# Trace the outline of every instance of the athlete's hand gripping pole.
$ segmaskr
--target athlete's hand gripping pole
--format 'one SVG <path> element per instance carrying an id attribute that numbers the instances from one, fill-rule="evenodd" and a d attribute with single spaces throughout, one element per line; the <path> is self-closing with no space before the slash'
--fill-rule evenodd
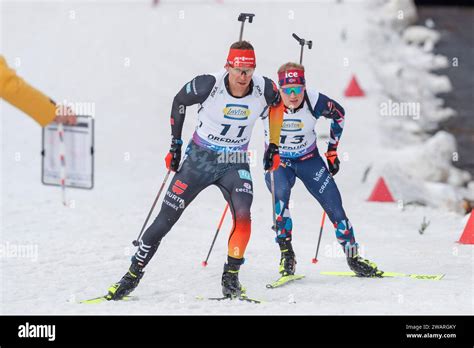
<path id="1" fill-rule="evenodd" d="M 183 142 L 181 139 L 177 139 L 173 137 L 171 143 L 170 149 L 166 157 L 165 158 L 166 168 L 171 171 L 176 172 L 178 171 L 181 159 L 181 149 Z"/>

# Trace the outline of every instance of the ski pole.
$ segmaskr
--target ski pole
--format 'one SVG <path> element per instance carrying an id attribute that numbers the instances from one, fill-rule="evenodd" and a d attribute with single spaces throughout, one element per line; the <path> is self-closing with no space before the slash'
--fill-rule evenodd
<path id="1" fill-rule="evenodd" d="M 255 15 L 256 14 L 246 13 L 240 13 L 238 17 L 238 21 L 242 22 L 240 31 L 239 40 L 240 41 L 242 41 L 244 27 L 246 19 L 248 19 L 249 23 L 251 23 L 253 22 L 253 18 Z"/>
<path id="2" fill-rule="evenodd" d="M 300 55 L 300 64 L 302 64 L 303 58 L 303 50 L 305 45 L 309 46 L 308 47 L 308 49 L 312 49 L 312 40 L 307 41 L 307 40 L 300 38 L 294 33 L 291 35 L 298 41 L 301 46 Z"/>
<path id="3" fill-rule="evenodd" d="M 274 175 L 273 171 L 270 172 L 271 186 L 272 202 L 273 220 L 273 224 L 272 228 L 275 232 L 277 231 L 276 218 L 276 210 L 275 203 L 276 205 L 275 194 L 275 188 Z"/>
<path id="4" fill-rule="evenodd" d="M 215 234 L 211 245 L 205 261 L 202 262 L 202 266 L 205 267 L 207 266 L 210 255 L 216 240 L 218 234 L 220 230 L 224 219 L 226 215 L 227 211 L 229 207 L 229 204 L 227 203 L 224 211 L 222 215 Z"/>
<path id="5" fill-rule="evenodd" d="M 135 246 L 139 246 L 139 241 L 144 231 L 150 217 L 161 194 L 168 179 L 172 170 L 169 169 L 164 179 L 156 197 L 152 206 L 145 221 L 139 234 L 136 240 L 135 240 L 131 243 Z"/>
<path id="6" fill-rule="evenodd" d="M 326 213 L 324 210 L 323 212 L 321 224 L 319 236 L 318 240 L 316 253 L 314 258 L 312 259 L 312 263 L 316 264 L 318 261 L 318 259 L 317 258 L 320 245 L 321 238 L 324 225 L 326 214 Z"/>

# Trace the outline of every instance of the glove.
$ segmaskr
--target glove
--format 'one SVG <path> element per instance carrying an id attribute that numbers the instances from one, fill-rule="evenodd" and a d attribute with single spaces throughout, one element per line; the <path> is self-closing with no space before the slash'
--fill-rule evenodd
<path id="1" fill-rule="evenodd" d="M 264 158 L 264 167 L 265 171 L 273 171 L 279 168 L 280 162 L 279 147 L 273 143 L 270 143 L 265 153 Z"/>
<path id="2" fill-rule="evenodd" d="M 322 112 L 322 116 L 333 119 L 343 118 L 344 116 L 344 111 L 339 105 L 339 108 L 336 106 L 336 103 L 332 101 L 328 101 L 327 103 L 327 107 Z M 339 109 L 340 107 L 342 109 L 342 113 L 341 110 Z"/>
<path id="3" fill-rule="evenodd" d="M 333 150 L 329 150 L 329 151 L 325 153 L 325 157 L 326 156 L 329 169 L 330 173 L 334 176 L 339 170 L 339 166 L 340 162 L 338 158 L 337 151 Z"/>
<path id="4" fill-rule="evenodd" d="M 184 142 L 180 139 L 173 138 L 171 144 L 171 146 L 169 152 L 165 158 L 166 166 L 167 169 L 172 171 L 175 172 L 178 170 L 181 158 L 181 147 L 183 143 Z"/>

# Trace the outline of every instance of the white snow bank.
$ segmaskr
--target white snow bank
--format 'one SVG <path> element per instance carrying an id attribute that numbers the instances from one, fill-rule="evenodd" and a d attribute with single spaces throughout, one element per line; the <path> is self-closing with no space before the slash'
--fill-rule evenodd
<path id="1" fill-rule="evenodd" d="M 435 45 L 440 39 L 440 35 L 437 31 L 421 26 L 412 26 L 405 29 L 402 36 L 403 40 L 408 44 L 415 44 L 423 47 L 424 51 L 431 52 Z"/>
<path id="2" fill-rule="evenodd" d="M 420 178 L 425 181 L 439 182 L 446 183 L 456 186 L 461 186 L 467 183 L 472 177 L 469 173 L 452 166 L 453 153 L 456 153 L 456 144 L 454 136 L 444 131 L 439 131 L 425 143 L 421 145 L 417 145 L 409 146 L 399 151 L 400 157 L 398 162 L 405 170 L 411 176 Z"/>
<path id="3" fill-rule="evenodd" d="M 417 18 L 416 6 L 412 0 L 388 0 L 382 7 L 380 13 L 380 22 L 386 24 L 394 29 L 401 29 L 407 26 L 416 22 Z"/>
<path id="4" fill-rule="evenodd" d="M 440 40 L 440 35 L 437 31 L 420 26 L 408 26 L 416 20 L 416 10 L 412 1 L 390 1 L 377 10 L 386 21 L 375 21 L 371 32 L 372 68 L 382 88 L 379 99 L 380 107 L 381 125 L 387 134 L 384 145 L 391 149 L 390 154 L 371 170 L 372 181 L 381 176 L 391 177 L 390 181 L 398 199 L 444 208 L 463 213 L 463 199 L 471 200 L 474 194 L 471 174 L 452 166 L 458 153 L 454 136 L 443 131 L 438 131 L 440 123 L 456 115 L 454 109 L 444 106 L 444 101 L 437 94 L 453 91 L 449 77 L 432 73 L 433 70 L 448 67 L 448 58 L 430 53 L 434 46 Z M 399 19 L 402 13 L 405 20 Z"/>
<path id="5" fill-rule="evenodd" d="M 408 146 L 401 149 L 390 151 L 385 158 L 375 164 L 371 171 L 370 177 L 373 182 L 380 176 L 384 177 L 396 200 L 405 205 L 414 203 L 436 207 L 440 207 L 462 213 L 463 209 L 463 199 L 474 199 L 473 185 L 466 187 L 472 178 L 469 173 L 452 166 L 453 153 L 457 152 L 454 136 L 444 131 L 439 131 L 424 143 Z"/>

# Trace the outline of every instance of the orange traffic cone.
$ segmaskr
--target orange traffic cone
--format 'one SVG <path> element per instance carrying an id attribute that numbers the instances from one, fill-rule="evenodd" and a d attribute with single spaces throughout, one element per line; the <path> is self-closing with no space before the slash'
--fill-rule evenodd
<path id="1" fill-rule="evenodd" d="M 349 84 L 345 90 L 344 95 L 347 97 L 356 97 L 365 96 L 365 94 L 364 92 L 357 81 L 357 80 L 354 74 Z"/>
<path id="2" fill-rule="evenodd" d="M 472 211 L 466 225 L 459 241 L 459 243 L 464 244 L 474 244 L 474 215 Z"/>
<path id="3" fill-rule="evenodd" d="M 395 202 L 395 201 L 383 178 L 381 177 L 380 177 L 377 182 L 370 196 L 367 200 L 369 201 L 376 202 Z"/>

